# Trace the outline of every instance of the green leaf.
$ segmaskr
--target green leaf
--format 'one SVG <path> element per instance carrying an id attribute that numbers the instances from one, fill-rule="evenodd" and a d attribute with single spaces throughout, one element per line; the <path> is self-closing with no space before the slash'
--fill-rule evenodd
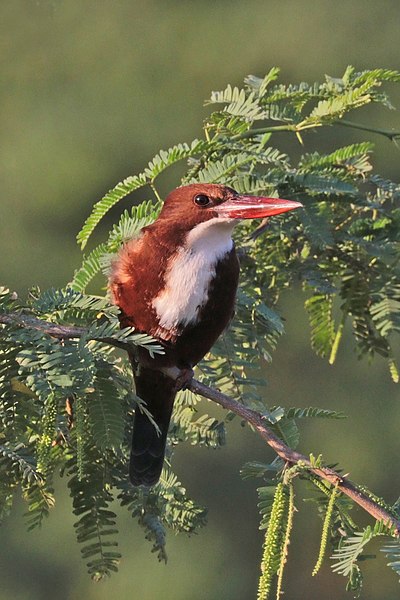
<path id="1" fill-rule="evenodd" d="M 387 555 L 386 556 L 390 561 L 387 565 L 392 568 L 400 578 L 400 544 L 398 540 L 394 541 L 394 540 L 387 543 L 380 550 Z"/>
<path id="2" fill-rule="evenodd" d="M 263 97 L 265 94 L 270 84 L 277 79 L 280 73 L 280 69 L 276 67 L 272 67 L 268 73 L 263 78 L 259 78 L 255 76 L 250 75 L 245 78 L 245 83 L 252 89 L 257 92 L 259 97 Z"/>
<path id="3" fill-rule="evenodd" d="M 148 181 L 144 173 L 142 173 L 136 176 L 130 176 L 119 183 L 113 188 L 99 201 L 95 205 L 91 213 L 85 222 L 81 230 L 77 236 L 77 240 L 82 249 L 85 247 L 90 236 L 95 228 L 109 210 L 122 199 L 132 192 L 146 185 Z"/>
<path id="4" fill-rule="evenodd" d="M 109 450 L 117 450 L 121 447 L 124 437 L 125 421 L 125 417 L 124 407 L 117 393 L 117 389 L 110 370 L 105 366 L 97 371 L 96 377 L 93 383 L 93 392 L 88 394 L 86 398 L 87 402 L 89 419 L 89 425 L 96 445 L 101 452 Z"/>
<path id="5" fill-rule="evenodd" d="M 198 171 L 195 178 L 189 183 L 193 183 L 196 181 L 203 183 L 218 183 L 227 185 L 230 182 L 234 175 L 237 175 L 242 167 L 254 159 L 246 153 L 242 153 L 233 156 L 229 154 L 221 159 L 223 160 L 210 162 L 206 167 Z"/>
<path id="6" fill-rule="evenodd" d="M 347 417 L 343 412 L 326 409 L 322 409 L 317 407 L 308 407 L 306 408 L 290 408 L 285 410 L 285 414 L 286 418 L 291 418 L 295 419 L 304 418 L 319 418 L 338 419 L 342 419 Z"/>
<path id="7" fill-rule="evenodd" d="M 400 285 L 378 295 L 378 300 L 373 303 L 370 308 L 370 313 L 379 333 L 384 337 L 386 337 L 395 332 L 400 332 Z"/>
<path id="8" fill-rule="evenodd" d="M 96 203 L 92 211 L 77 236 L 77 240 L 83 250 L 90 236 L 95 228 L 105 215 L 112 207 L 129 194 L 138 189 L 154 182 L 157 176 L 167 168 L 179 161 L 201 152 L 205 147 L 205 142 L 198 140 L 194 140 L 191 145 L 185 143 L 174 146 L 166 151 L 161 150 L 148 164 L 144 172 L 138 175 L 128 177 L 111 189 L 100 201 Z"/>
<path id="9" fill-rule="evenodd" d="M 352 536 L 345 538 L 338 548 L 334 552 L 332 558 L 335 562 L 332 566 L 332 571 L 349 578 L 349 584 L 348 589 L 360 592 L 362 585 L 362 576 L 358 562 L 361 558 L 365 547 L 372 538 L 378 536 L 387 534 L 388 530 L 382 522 L 376 522 L 374 527 L 367 526 L 363 531 L 355 532 Z"/>
<path id="10" fill-rule="evenodd" d="M 167 150 L 162 150 L 149 162 L 147 167 L 144 171 L 144 175 L 149 181 L 153 182 L 163 171 L 177 162 L 202 152 L 206 148 L 207 144 L 201 140 L 195 139 L 190 145 L 185 143 L 179 144 L 172 147 Z"/>
<path id="11" fill-rule="evenodd" d="M 311 344 L 315 352 L 321 356 L 326 356 L 330 354 L 334 339 L 334 324 L 332 314 L 332 295 L 328 295 L 318 294 L 306 300 L 305 307 L 309 315 L 311 330 Z"/>
<path id="12" fill-rule="evenodd" d="M 101 244 L 89 253 L 88 257 L 84 257 L 82 264 L 75 272 L 72 280 L 69 285 L 74 290 L 83 293 L 85 292 L 88 285 L 101 270 L 100 258 L 107 252 L 107 248 L 106 244 Z"/>
<path id="13" fill-rule="evenodd" d="M 369 152 L 370 154 L 375 146 L 369 142 L 364 142 L 353 144 L 340 148 L 329 154 L 325 155 L 320 155 L 319 153 L 307 154 L 302 156 L 299 163 L 299 168 L 307 173 L 316 169 L 322 169 L 331 168 L 335 170 L 342 170 L 350 174 L 363 176 L 372 170 L 372 166 L 369 160 Z"/>

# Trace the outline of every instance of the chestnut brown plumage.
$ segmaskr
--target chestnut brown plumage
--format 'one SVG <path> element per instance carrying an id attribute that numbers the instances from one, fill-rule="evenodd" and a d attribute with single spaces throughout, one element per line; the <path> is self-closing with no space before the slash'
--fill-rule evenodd
<path id="1" fill-rule="evenodd" d="M 137 395 L 144 401 L 159 428 L 159 433 L 147 416 L 137 408 L 135 416 L 130 464 L 130 479 L 134 485 L 154 485 L 158 480 L 162 469 L 168 430 L 175 396 L 180 385 L 190 376 L 191 370 L 206 354 L 229 323 L 233 313 L 239 273 L 239 265 L 231 235 L 236 221 L 246 218 L 264 218 L 302 206 L 298 202 L 269 198 L 240 195 L 229 187 L 213 184 L 193 184 L 177 188 L 167 197 L 157 220 L 142 230 L 139 237 L 127 243 L 121 250 L 113 266 L 110 287 L 114 302 L 119 306 L 121 326 L 133 326 L 137 331 L 148 333 L 160 341 L 166 353 L 151 358 L 145 348 L 130 356 L 133 368 Z M 178 368 L 182 376 L 176 381 L 170 377 L 170 368 Z"/>

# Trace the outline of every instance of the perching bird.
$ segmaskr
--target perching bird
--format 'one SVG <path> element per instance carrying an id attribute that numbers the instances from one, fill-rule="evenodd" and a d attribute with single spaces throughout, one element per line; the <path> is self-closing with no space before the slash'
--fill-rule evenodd
<path id="1" fill-rule="evenodd" d="M 159 428 L 159 433 L 146 415 L 137 408 L 135 415 L 130 462 L 130 480 L 135 485 L 153 486 L 159 479 L 163 464 L 167 434 L 175 396 L 179 388 L 190 380 L 192 369 L 206 354 L 229 323 L 233 314 L 239 274 L 239 265 L 232 238 L 233 228 L 240 219 L 264 218 L 294 209 L 302 205 L 298 202 L 269 198 L 240 195 L 231 188 L 214 184 L 193 184 L 178 188 L 168 195 L 158 218 L 154 223 L 142 229 L 139 237 L 128 242 L 122 249 L 113 265 L 110 287 L 114 303 L 120 308 L 121 327 L 132 326 L 139 332 L 150 334 L 162 344 L 165 354 L 158 354 L 151 358 L 145 348 L 131 356 L 137 395 L 143 400 Z M 172 371 L 179 374 L 178 380 L 171 377 Z"/>

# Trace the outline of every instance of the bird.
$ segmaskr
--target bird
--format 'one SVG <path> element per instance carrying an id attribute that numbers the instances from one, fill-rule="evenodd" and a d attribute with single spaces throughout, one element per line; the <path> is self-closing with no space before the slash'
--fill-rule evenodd
<path id="1" fill-rule="evenodd" d="M 243 219 L 262 219 L 301 207 L 300 202 L 241 194 L 224 184 L 196 183 L 177 187 L 167 196 L 157 219 L 151 224 L 143 228 L 138 236 L 123 245 L 112 265 L 109 286 L 112 302 L 119 307 L 120 327 L 133 327 L 136 331 L 148 334 L 161 344 L 164 354 L 151 354 L 142 347 L 127 352 L 132 365 L 137 396 L 144 402 L 153 419 L 138 407 L 135 411 L 129 467 L 130 482 L 135 486 L 154 486 L 159 480 L 163 466 L 168 430 L 176 394 L 191 381 L 194 367 L 208 352 L 232 319 L 239 277 L 239 263 L 232 237 L 234 226 Z"/>

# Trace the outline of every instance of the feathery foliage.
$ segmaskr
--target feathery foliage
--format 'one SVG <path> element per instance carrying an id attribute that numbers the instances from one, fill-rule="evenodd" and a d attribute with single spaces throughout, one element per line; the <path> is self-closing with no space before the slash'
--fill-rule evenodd
<path id="1" fill-rule="evenodd" d="M 214 448 L 223 447 L 231 413 L 221 421 L 202 412 L 198 397 L 187 391 L 178 395 L 170 430 L 167 458 L 159 484 L 150 489 L 133 488 L 128 482 L 127 465 L 134 410 L 142 402 L 134 394 L 132 374 L 120 348 L 143 346 L 152 354 L 163 351 L 155 339 L 130 329 L 119 330 L 117 311 L 105 297 L 90 295 L 90 288 L 99 274 L 107 275 L 118 248 L 156 218 L 162 203 L 157 187 L 160 175 L 181 161 L 188 165 L 181 182 L 221 182 L 243 193 L 277 195 L 302 201 L 305 209 L 257 226 L 246 221 L 235 233 L 241 264 L 241 282 L 234 321 L 198 368 L 203 380 L 261 413 L 275 434 L 294 449 L 300 440 L 299 421 L 306 418 L 342 419 L 343 413 L 322 408 L 266 406 L 263 390 L 265 379 L 261 366 L 270 359 L 284 328 L 277 304 L 284 289 L 300 283 L 305 295 L 305 309 L 309 317 L 311 345 L 316 353 L 334 363 L 347 322 L 352 329 L 354 348 L 360 357 L 385 356 L 393 381 L 399 381 L 395 341 L 400 329 L 399 212 L 400 184 L 385 180 L 373 171 L 373 143 L 353 143 L 326 153 L 305 151 L 295 162 L 278 147 L 283 132 L 304 143 L 302 133 L 336 125 L 366 129 L 362 124 L 346 120 L 349 113 L 373 102 L 391 106 L 382 84 L 400 81 L 400 73 L 382 68 L 357 72 L 349 66 L 342 77 L 326 77 L 322 83 L 278 84 L 279 69 L 273 68 L 262 78 L 248 75 L 242 88 L 227 86 L 225 90 L 213 92 L 207 104 L 211 111 L 204 124 L 204 137 L 157 153 L 142 173 L 129 176 L 109 191 L 94 207 L 77 237 L 82 249 L 87 247 L 92 234 L 107 212 L 130 194 L 142 187 L 145 200 L 122 213 L 104 241 L 87 253 L 68 286 L 60 290 L 30 290 L 26 302 L 0 287 L 0 423 L 0 518 L 8 516 L 15 494 L 21 491 L 28 508 L 27 527 L 39 526 L 54 503 L 54 478 L 61 473 L 68 480 L 77 537 L 91 577 L 99 580 L 117 570 L 119 558 L 117 518 L 110 504 L 116 499 L 137 519 L 159 560 L 166 560 L 166 530 L 191 533 L 206 523 L 206 510 L 190 498 L 172 470 L 174 445 L 182 442 Z M 361 574 L 358 563 L 365 545 L 376 535 L 393 535 L 380 523 L 361 531 L 349 514 L 353 502 L 319 479 L 302 464 L 285 465 L 279 457 L 268 463 L 247 463 L 241 471 L 244 478 L 255 477 L 264 482 L 258 490 L 262 529 L 266 529 L 258 597 L 265 600 L 274 588 L 279 599 L 293 522 L 295 478 L 305 479 L 315 492 L 312 500 L 324 522 L 318 570 L 328 545 L 334 546 L 334 571 L 349 578 L 349 589 L 360 590 Z M 392 568 L 399 574 L 399 545 L 397 541 L 383 547 Z M 61 327 L 75 328 L 76 336 L 64 335 Z M 394 141 L 400 135 L 381 132 Z M 312 464 L 323 465 L 320 456 Z"/>
<path id="2" fill-rule="evenodd" d="M 332 558 L 336 561 L 332 568 L 333 571 L 348 578 L 347 589 L 357 593 L 359 596 L 362 587 L 363 579 L 360 567 L 358 561 L 374 557 L 362 554 L 366 545 L 375 537 L 385 535 L 390 535 L 390 531 L 381 522 L 377 522 L 374 527 L 368 526 L 361 531 L 357 531 L 351 536 L 343 540 L 335 550 Z M 391 547 L 382 547 L 382 551 L 390 553 Z M 394 547 L 398 546 L 398 542 L 396 542 Z M 396 556 L 394 551 L 394 558 Z"/>

